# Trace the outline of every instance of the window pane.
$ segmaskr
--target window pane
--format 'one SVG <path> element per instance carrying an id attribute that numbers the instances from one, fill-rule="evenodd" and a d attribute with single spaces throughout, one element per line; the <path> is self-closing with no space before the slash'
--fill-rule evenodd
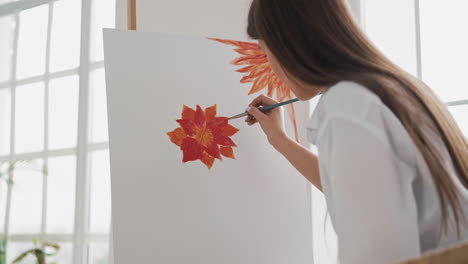
<path id="1" fill-rule="evenodd" d="M 466 137 L 468 137 L 468 105 L 462 105 L 460 106 L 454 106 L 449 108 L 450 111 L 453 116 L 457 122 L 460 128 L 463 132 Z"/>
<path id="2" fill-rule="evenodd" d="M 15 152 L 20 153 L 38 151 L 43 150 L 44 137 L 43 139 L 44 131 L 44 84 L 41 82 L 17 87 L 16 92 L 16 104 L 15 108 L 16 116 L 16 124 Z"/>
<path id="3" fill-rule="evenodd" d="M 20 12 L 20 20 L 17 65 L 17 78 L 19 79 L 43 74 L 45 70 L 45 60 L 47 35 L 48 13 L 48 8 L 47 4 Z"/>
<path id="4" fill-rule="evenodd" d="M 468 73 L 468 35 L 466 32 L 466 25 L 468 25 L 468 17 L 466 14 L 468 10 L 468 1 L 460 0 L 425 0 L 421 1 L 421 29 L 422 49 L 423 71 L 423 78 L 439 95 L 445 101 L 453 101 L 463 99 L 468 99 L 468 85 L 466 85 L 465 78 Z"/>
<path id="5" fill-rule="evenodd" d="M 5 155 L 9 154 L 10 146 L 10 138 L 11 106 L 11 102 L 10 89 L 5 88 L 0 90 L 0 128 L 1 126 L 0 133 L 0 155 Z"/>
<path id="6" fill-rule="evenodd" d="M 13 259 L 17 257 L 24 252 L 31 249 L 36 248 L 31 238 L 31 242 L 9 242 L 7 249 L 8 259 L 7 263 L 12 263 Z M 71 243 L 59 243 L 60 249 L 57 256 L 46 257 L 46 263 L 55 263 L 60 264 L 65 263 L 72 263 L 72 255 L 71 249 L 72 251 Z M 37 258 L 31 253 L 29 256 L 22 260 L 19 264 L 37 264 Z M 49 241 L 43 241 L 46 242 L 51 242 Z M 51 252 L 50 250 L 47 252 Z M 41 241 L 38 242 L 41 243 Z"/>
<path id="7" fill-rule="evenodd" d="M 81 0 L 68 0 L 66 1 L 58 1 L 54 3 L 51 42 L 51 47 L 50 70 L 53 72 L 78 67 L 79 63 L 80 45 L 80 32 L 81 10 Z"/>
<path id="8" fill-rule="evenodd" d="M 34 245 L 31 238 L 31 242 L 14 242 L 10 241 L 7 246 L 7 263 L 12 263 L 13 260 L 17 257 L 24 252 L 33 248 L 34 248 Z M 23 264 L 36 264 L 37 260 L 34 256 L 30 255 L 29 256 L 25 258 L 22 262 L 19 263 Z"/>
<path id="9" fill-rule="evenodd" d="M 79 80 L 77 75 L 56 79 L 50 80 L 49 97 L 49 149 L 76 147 L 77 137 L 78 107 L 78 92 Z"/>
<path id="10" fill-rule="evenodd" d="M 90 230 L 91 232 L 108 233 L 110 230 L 111 206 L 110 183 L 109 154 L 107 150 L 105 151 L 98 151 L 91 154 L 91 207 Z"/>
<path id="11" fill-rule="evenodd" d="M 90 247 L 90 253 L 92 260 L 93 261 L 89 264 L 106 264 L 110 263 L 109 260 L 109 250 L 108 243 L 92 243 Z"/>
<path id="12" fill-rule="evenodd" d="M 14 173 L 12 194 L 10 222 L 10 231 L 12 234 L 25 233 L 39 233 L 41 224 L 43 187 L 43 175 L 41 171 L 42 166 L 42 162 L 38 161 L 34 161 L 27 165 L 27 168 L 17 168 Z"/>
<path id="13" fill-rule="evenodd" d="M 6 212 L 7 198 L 7 187 L 8 189 L 7 182 L 7 177 L 6 173 L 8 168 L 8 164 L 9 163 L 5 162 L 4 163 L 0 162 L 0 234 L 3 233 L 4 227 L 4 217 Z M 1 246 L 0 244 L 0 248 L 1 250 Z"/>
<path id="14" fill-rule="evenodd" d="M 96 70 L 91 73 L 90 96 L 90 111 L 91 135 L 91 142 L 103 142 L 108 140 L 108 131 L 106 94 L 105 73 L 103 68 L 99 68 L 101 69 Z"/>
<path id="15" fill-rule="evenodd" d="M 103 60 L 103 49 L 102 28 L 115 28 L 115 0 L 93 0 L 92 3 L 91 36 L 91 61 L 98 61 Z"/>
<path id="16" fill-rule="evenodd" d="M 57 255 L 53 256 L 47 258 L 47 263 L 53 263 L 62 264 L 73 263 L 72 256 L 73 258 L 73 250 L 72 243 L 64 242 L 59 242 L 60 249 Z"/>
<path id="17" fill-rule="evenodd" d="M 405 70 L 413 74 L 417 74 L 416 54 L 414 2 L 406 0 L 367 0 L 365 3 L 365 27 L 369 37 L 383 53 L 390 58 L 394 62 Z"/>
<path id="18" fill-rule="evenodd" d="M 74 224 L 75 194 L 76 156 L 67 156 L 65 157 L 50 158 L 48 164 L 49 172 L 47 184 L 48 184 L 47 189 L 48 193 L 47 200 L 47 233 L 72 233 Z"/>
<path id="19" fill-rule="evenodd" d="M 0 82 L 4 82 L 10 79 L 11 66 L 12 60 L 13 44 L 14 36 L 14 32 L 13 30 L 15 25 L 13 16 L 7 16 L 3 17 L 0 17 L 0 39 L 3 39 L 0 42 Z"/>

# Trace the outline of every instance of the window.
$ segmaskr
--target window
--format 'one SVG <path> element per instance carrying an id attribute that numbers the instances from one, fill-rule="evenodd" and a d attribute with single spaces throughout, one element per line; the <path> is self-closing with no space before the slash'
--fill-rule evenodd
<path id="1" fill-rule="evenodd" d="M 468 59 L 468 35 L 463 33 L 468 22 L 468 18 L 465 14 L 468 10 L 468 2 L 461 0 L 449 0 L 445 1 L 429 0 L 399 0 L 385 1 L 381 0 L 371 1 L 363 1 L 364 7 L 364 28 L 370 38 L 387 56 L 404 69 L 420 78 L 430 86 L 442 100 L 448 104 L 450 110 L 463 132 L 468 135 L 467 123 L 468 109 L 468 88 L 463 77 L 468 73 L 467 63 Z"/>
<path id="2" fill-rule="evenodd" d="M 110 263 L 109 250 L 110 212 L 110 180 L 102 39 L 102 27 L 114 27 L 115 15 L 115 0 L 58 0 L 47 3 L 34 7 L 12 12 L 0 18 L 0 104 L 0 171 L 5 171 L 9 165 L 16 161 L 27 160 L 26 165 L 16 168 L 12 174 L 13 185 L 4 180 L 0 180 L 0 239 L 7 237 L 6 259 L 8 264 L 22 252 L 33 247 L 32 239 L 37 238 L 41 241 L 58 243 L 61 247 L 59 254 L 48 260 L 60 263 Z M 27 4 L 37 0 L 0 0 L 0 11 L 11 9 L 12 4 Z"/>

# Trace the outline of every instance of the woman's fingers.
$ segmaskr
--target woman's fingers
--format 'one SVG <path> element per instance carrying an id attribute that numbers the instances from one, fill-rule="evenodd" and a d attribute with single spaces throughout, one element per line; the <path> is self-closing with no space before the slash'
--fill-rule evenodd
<path id="1" fill-rule="evenodd" d="M 281 109 L 277 108 L 266 112 L 260 111 L 259 106 L 265 107 L 274 104 L 278 103 L 278 102 L 270 98 L 263 95 L 260 95 L 251 102 L 246 110 L 249 114 L 245 121 L 249 126 L 250 126 L 258 122 L 260 126 L 270 142 L 270 139 L 284 132 L 282 129 L 282 124 Z"/>
<path id="2" fill-rule="evenodd" d="M 256 123 L 257 121 L 252 115 L 248 115 L 246 119 L 245 118 L 245 122 L 249 125 L 252 125 Z"/>
<path id="3" fill-rule="evenodd" d="M 267 115 L 261 111 L 256 107 L 251 107 L 247 110 L 248 112 L 248 113 L 254 117 L 257 121 L 262 122 L 267 119 Z"/>
<path id="4" fill-rule="evenodd" d="M 261 106 L 263 107 L 271 105 L 278 103 L 278 102 L 264 95 L 260 95 L 254 99 L 249 105 L 249 108 L 246 110 L 249 114 L 247 118 L 245 120 L 246 123 L 250 126 L 260 121 L 260 122 L 266 118 L 267 114 L 264 113 L 257 108 L 257 107 Z"/>
<path id="5" fill-rule="evenodd" d="M 268 97 L 264 95 L 261 95 L 257 97 L 248 105 L 251 107 L 266 106 L 278 103 L 278 102 L 269 97 Z"/>

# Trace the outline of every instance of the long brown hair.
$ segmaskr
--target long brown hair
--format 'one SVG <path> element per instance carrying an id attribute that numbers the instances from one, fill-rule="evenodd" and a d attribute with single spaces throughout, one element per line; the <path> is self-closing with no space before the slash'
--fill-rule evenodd
<path id="1" fill-rule="evenodd" d="M 461 226 L 466 221 L 460 195 L 450 174 L 450 169 L 444 161 L 440 148 L 431 138 L 438 137 L 444 144 L 449 154 L 454 169 L 464 187 L 468 189 L 468 142 L 444 105 L 427 85 L 401 69 L 384 56 L 366 37 L 353 17 L 347 3 L 343 0 L 253 0 L 250 8 L 247 32 L 252 39 L 262 39 L 279 62 L 286 74 L 294 79 L 310 84 L 329 87 L 342 80 L 354 81 L 364 86 L 379 97 L 384 104 L 393 112 L 403 125 L 427 164 L 436 187 L 441 208 L 442 225 L 441 230 L 447 231 L 451 212 L 459 235 Z"/>

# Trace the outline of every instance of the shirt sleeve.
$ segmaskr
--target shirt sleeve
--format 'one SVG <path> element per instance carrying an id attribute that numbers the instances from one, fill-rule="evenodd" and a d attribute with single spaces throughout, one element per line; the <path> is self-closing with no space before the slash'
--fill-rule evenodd
<path id="1" fill-rule="evenodd" d="M 332 118 L 325 124 L 320 133 L 318 142 L 320 163 L 326 174 L 327 186 L 324 186 L 324 193 L 327 198 L 328 207 L 338 240 L 338 258 L 340 264 L 385 263 L 393 263 L 420 255 L 419 234 L 417 219 L 417 208 L 411 185 L 415 175 L 401 175 L 400 166 L 407 166 L 397 159 L 392 150 L 389 138 L 385 136 L 384 129 L 378 134 L 364 123 L 341 118 Z"/>

